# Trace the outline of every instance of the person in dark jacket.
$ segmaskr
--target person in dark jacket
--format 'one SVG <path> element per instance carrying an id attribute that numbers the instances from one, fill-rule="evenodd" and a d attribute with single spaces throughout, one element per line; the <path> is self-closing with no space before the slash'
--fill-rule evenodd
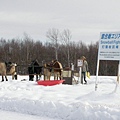
<path id="1" fill-rule="evenodd" d="M 87 84 L 86 77 L 86 72 L 88 72 L 88 64 L 86 60 L 86 58 L 87 57 L 83 56 L 81 58 L 83 61 L 82 71 L 81 82 L 83 84 L 83 78 L 85 83 L 84 84 Z"/>

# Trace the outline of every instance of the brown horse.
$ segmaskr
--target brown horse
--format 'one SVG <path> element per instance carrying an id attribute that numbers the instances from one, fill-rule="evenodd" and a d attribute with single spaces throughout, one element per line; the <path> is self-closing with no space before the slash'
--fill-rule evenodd
<path id="1" fill-rule="evenodd" d="M 54 81 L 56 78 L 58 81 L 58 77 L 61 81 L 62 77 L 62 74 L 63 68 L 61 63 L 57 60 L 53 60 L 49 63 L 46 63 L 44 66 L 44 80 L 50 80 L 51 75 L 55 76 L 54 77 Z"/>
<path id="2" fill-rule="evenodd" d="M 17 64 L 16 63 L 6 62 L 0 62 L 0 73 L 2 76 L 2 81 L 4 81 L 4 76 L 7 82 L 8 81 L 7 76 L 8 75 L 12 75 L 12 79 L 16 78 L 15 77 L 16 69 Z"/>

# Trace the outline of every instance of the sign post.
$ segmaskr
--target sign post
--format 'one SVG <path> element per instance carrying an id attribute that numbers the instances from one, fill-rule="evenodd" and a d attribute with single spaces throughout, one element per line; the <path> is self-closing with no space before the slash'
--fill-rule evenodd
<path id="1" fill-rule="evenodd" d="M 82 73 L 81 75 L 82 71 L 81 68 L 83 65 L 83 60 L 82 59 L 78 59 L 77 61 L 77 65 L 79 68 L 79 83 L 83 83 L 82 78 L 81 80 Z"/>
<path id="2" fill-rule="evenodd" d="M 120 62 L 119 60 L 118 70 L 117 81 L 119 84 L 120 74 Z"/>
<path id="3" fill-rule="evenodd" d="M 99 65 L 99 61 L 102 60 L 119 60 L 120 62 L 120 32 L 104 32 L 100 33 L 99 47 L 98 52 L 98 60 L 97 64 L 96 79 L 95 86 L 95 90 L 97 90 L 97 81 L 98 77 Z M 120 63 L 119 61 L 119 65 L 120 67 Z"/>

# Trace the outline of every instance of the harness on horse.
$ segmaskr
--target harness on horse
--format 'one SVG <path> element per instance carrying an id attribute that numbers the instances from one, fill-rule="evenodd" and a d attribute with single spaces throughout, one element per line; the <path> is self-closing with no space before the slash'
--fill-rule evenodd
<path id="1" fill-rule="evenodd" d="M 5 62 L 7 72 L 8 71 L 11 69 L 12 63 L 13 62 Z"/>
<path id="2" fill-rule="evenodd" d="M 31 64 L 32 70 L 34 74 L 35 70 L 34 71 L 35 67 L 38 67 L 39 65 L 38 61 L 37 60 L 33 60 Z"/>
<path id="3" fill-rule="evenodd" d="M 54 73 L 55 70 L 62 70 L 62 69 L 58 67 L 59 68 L 55 68 L 54 66 L 58 61 L 58 65 L 59 64 L 58 60 L 52 60 L 51 62 L 46 64 L 45 68 L 47 68 L 50 72 Z"/>

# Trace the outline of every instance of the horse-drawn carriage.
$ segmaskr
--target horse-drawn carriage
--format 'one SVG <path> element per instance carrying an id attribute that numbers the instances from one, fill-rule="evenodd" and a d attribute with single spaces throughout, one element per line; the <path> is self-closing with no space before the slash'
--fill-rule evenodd
<path id="1" fill-rule="evenodd" d="M 53 85 L 62 83 L 65 81 L 62 79 L 62 75 L 63 69 L 62 64 L 57 60 L 52 60 L 51 62 L 47 63 L 46 63 L 42 66 L 41 67 L 37 60 L 34 60 L 28 68 L 29 75 L 29 79 L 30 81 L 32 80 L 33 82 L 34 74 L 36 74 L 36 80 L 39 85 L 45 85 L 45 86 L 49 85 Z M 40 80 L 40 78 L 38 78 L 38 74 L 41 78 L 42 74 L 44 76 L 44 80 Z M 51 76 L 53 76 L 52 79 L 53 77 L 55 78 L 51 80 Z"/>

